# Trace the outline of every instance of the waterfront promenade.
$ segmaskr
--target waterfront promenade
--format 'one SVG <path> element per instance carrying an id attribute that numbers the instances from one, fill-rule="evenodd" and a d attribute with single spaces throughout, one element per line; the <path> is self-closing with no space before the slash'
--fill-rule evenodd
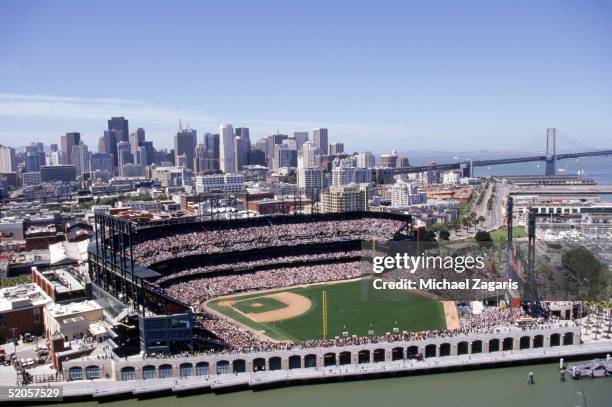
<path id="1" fill-rule="evenodd" d="M 588 356 L 612 353 L 612 342 L 604 341 L 578 345 L 571 345 L 552 348 L 539 348 L 513 351 L 427 358 L 421 361 L 411 360 L 402 360 L 367 364 L 271 371 L 182 377 L 172 377 L 159 379 L 119 381 L 104 379 L 98 380 L 66 382 L 62 383 L 65 397 L 86 397 L 101 398 L 119 395 L 136 396 L 148 393 L 167 392 L 176 393 L 195 390 L 206 391 L 219 391 L 236 387 L 253 388 L 260 386 L 281 385 L 304 382 L 329 381 L 356 378 L 370 378 L 387 375 L 421 373 L 526 363 L 547 360 L 556 360 L 573 356 Z"/>

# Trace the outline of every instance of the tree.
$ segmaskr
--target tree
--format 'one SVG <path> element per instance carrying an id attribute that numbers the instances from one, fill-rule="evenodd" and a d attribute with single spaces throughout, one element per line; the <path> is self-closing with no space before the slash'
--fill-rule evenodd
<path id="1" fill-rule="evenodd" d="M 482 226 L 482 222 L 483 224 L 486 219 L 484 216 L 480 215 L 477 219 L 478 223 Z"/>
<path id="2" fill-rule="evenodd" d="M 474 237 L 476 241 L 481 242 L 491 242 L 492 240 L 490 233 L 486 231 L 478 231 L 475 235 Z"/>
<path id="3" fill-rule="evenodd" d="M 438 234 L 441 241 L 442 240 L 446 241 L 450 240 L 450 234 L 449 230 L 445 229 L 441 229 Z"/>
<path id="4" fill-rule="evenodd" d="M 468 231 L 470 226 L 470 222 L 468 218 L 467 217 L 463 217 L 461 221 L 462 226 L 464 227 L 466 231 Z"/>

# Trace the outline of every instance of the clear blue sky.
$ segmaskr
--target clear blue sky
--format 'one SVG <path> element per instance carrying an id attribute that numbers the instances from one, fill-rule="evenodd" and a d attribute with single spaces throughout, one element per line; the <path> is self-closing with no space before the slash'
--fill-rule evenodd
<path id="1" fill-rule="evenodd" d="M 591 146 L 612 147 L 612 3 L 608 1 L 450 1 L 446 2 L 320 1 L 50 1 L 0 0 L 0 144 L 25 145 L 28 141 L 59 142 L 60 133 L 80 130 L 94 150 L 109 115 L 126 115 L 132 127 L 144 127 L 157 146 L 169 147 L 180 116 L 200 133 L 217 130 L 222 121 L 251 128 L 254 139 L 279 130 L 284 133 L 328 126 L 331 140 L 343 140 L 348 150 L 459 150 L 527 148 L 536 139 L 536 149 L 543 150 L 545 127 L 555 127 Z"/>

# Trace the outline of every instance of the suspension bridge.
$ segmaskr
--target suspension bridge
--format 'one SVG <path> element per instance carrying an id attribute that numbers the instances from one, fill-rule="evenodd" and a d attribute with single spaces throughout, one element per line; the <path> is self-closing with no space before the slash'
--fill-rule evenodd
<path id="1" fill-rule="evenodd" d="M 429 171 L 441 171 L 459 169 L 463 171 L 463 176 L 469 177 L 473 176 L 473 167 L 485 167 L 497 165 L 541 161 L 546 163 L 545 168 L 545 175 L 556 175 L 556 163 L 558 160 L 600 156 L 612 156 L 612 149 L 608 150 L 595 149 L 575 140 L 553 128 L 548 128 L 546 136 L 546 149 L 543 155 L 523 156 L 485 160 L 471 160 L 459 162 L 418 166 L 412 166 L 404 168 L 398 168 L 393 172 L 396 174 L 417 173 Z M 580 152 L 557 153 L 557 137 L 575 147 L 588 150 Z"/>

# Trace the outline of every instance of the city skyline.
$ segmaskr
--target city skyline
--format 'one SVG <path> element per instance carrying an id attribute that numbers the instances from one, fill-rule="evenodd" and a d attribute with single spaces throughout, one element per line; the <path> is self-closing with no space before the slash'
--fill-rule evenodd
<path id="1" fill-rule="evenodd" d="M 53 143 L 62 134 L 77 130 L 91 148 L 102 135 L 107 117 L 124 116 L 147 131 L 147 138 L 161 148 L 171 148 L 179 118 L 201 133 L 212 132 L 223 122 L 250 128 L 253 140 L 278 132 L 287 134 L 321 127 L 330 128 L 329 142 L 343 141 L 350 151 L 426 150 L 442 145 L 448 150 L 507 149 L 528 144 L 549 127 L 555 127 L 593 147 L 605 147 L 612 130 L 609 108 L 612 104 L 611 49 L 610 7 L 601 3 L 550 3 L 501 5 L 475 2 L 459 7 L 449 3 L 442 8 L 417 4 L 338 4 L 321 9 L 322 4 L 292 5 L 272 2 L 257 6 L 246 3 L 231 6 L 185 2 L 180 7 L 144 4 L 47 2 L 30 3 L 7 1 L 0 3 L 0 35 L 13 40 L 0 43 L 0 144 L 14 144 L 14 139 Z M 232 30 L 223 30 L 223 21 L 232 21 Z M 376 149 L 370 146 L 372 138 L 377 140 Z"/>

